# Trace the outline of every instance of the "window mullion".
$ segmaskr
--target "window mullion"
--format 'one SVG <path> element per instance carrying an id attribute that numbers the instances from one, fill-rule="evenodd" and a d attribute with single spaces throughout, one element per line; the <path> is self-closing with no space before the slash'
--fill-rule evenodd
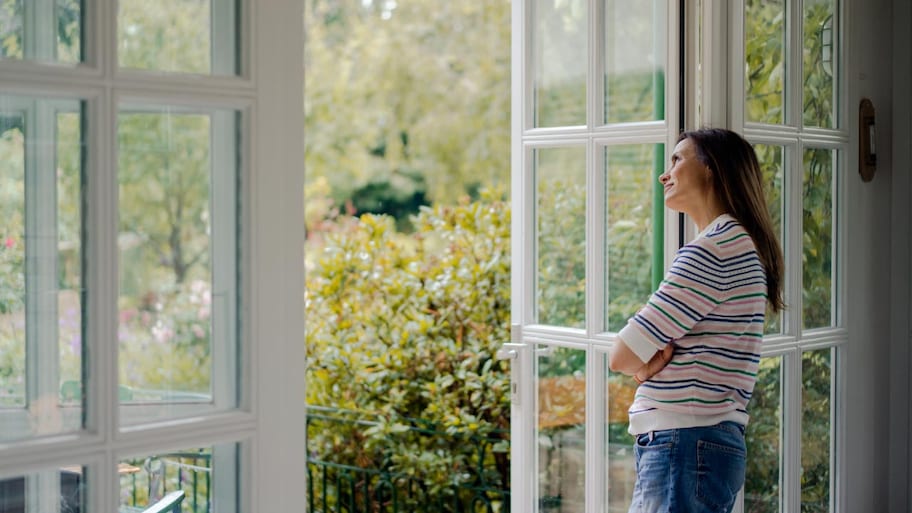
<path id="1" fill-rule="evenodd" d="M 56 53 L 56 29 L 55 0 L 28 0 L 24 2 L 23 15 L 24 31 L 23 44 L 23 51 L 25 59 L 31 59 L 51 61 L 55 59 Z"/>
<path id="2" fill-rule="evenodd" d="M 803 45 L 802 36 L 803 14 L 803 0 L 792 0 L 786 3 L 786 33 L 787 49 L 786 56 L 787 60 L 785 86 L 786 91 L 784 124 L 801 129 L 803 114 L 802 104 L 803 88 Z"/>
<path id="3" fill-rule="evenodd" d="M 89 101 L 86 116 L 87 120 L 86 141 L 87 152 L 86 171 L 86 228 L 84 232 L 86 252 L 84 261 L 87 293 L 87 354 L 84 359 L 87 373 L 86 428 L 99 434 L 105 456 L 99 459 L 97 477 L 89 482 L 89 502 L 98 506 L 98 511 L 115 511 L 119 502 L 119 485 L 116 470 L 117 461 L 112 449 L 119 424 L 118 395 L 117 389 L 118 361 L 117 279 L 119 272 L 117 257 L 117 202 L 115 133 L 116 129 L 115 107 L 111 88 L 106 88 L 102 94 Z"/>
<path id="4" fill-rule="evenodd" d="M 801 401 L 802 393 L 801 378 L 802 374 L 801 365 L 801 350 L 796 348 L 783 355 L 782 402 L 783 407 L 781 440 L 782 470 L 780 480 L 781 511 L 801 511 L 801 429 L 802 407 Z"/>
<path id="5" fill-rule="evenodd" d="M 787 307 L 783 312 L 784 324 L 783 333 L 797 340 L 802 334 L 803 290 L 803 268 L 802 264 L 803 244 L 803 181 L 803 146 L 799 144 L 786 145 L 784 199 L 785 207 L 783 215 L 785 231 L 785 239 L 783 246 L 786 273 L 784 288 Z"/>
<path id="6" fill-rule="evenodd" d="M 59 366 L 57 298 L 57 208 L 55 150 L 55 114 L 53 108 L 45 102 L 33 101 L 25 112 L 25 210 L 26 338 L 26 399 L 29 416 L 38 420 L 38 425 L 48 425 L 51 419 L 62 414 L 58 400 Z M 54 471 L 36 473 L 26 480 L 27 512 L 53 512 L 59 510 L 60 487 Z"/>
<path id="7" fill-rule="evenodd" d="M 212 112 L 211 135 L 211 193 L 210 203 L 211 235 L 210 260 L 212 264 L 212 284 L 211 288 L 212 314 L 210 318 L 213 357 L 211 363 L 212 380 L 211 388 L 216 408 L 227 410 L 238 405 L 237 383 L 240 377 L 238 371 L 238 328 L 237 317 L 238 236 L 237 229 L 241 218 L 237 198 L 237 139 L 239 116 L 234 112 L 216 110 Z"/>
<path id="8" fill-rule="evenodd" d="M 25 112 L 25 165 L 26 309 L 26 398 L 29 409 L 33 415 L 51 414 L 50 409 L 58 409 L 57 394 L 59 375 L 57 321 L 57 299 L 55 279 L 57 275 L 57 216 L 56 177 L 54 161 L 54 112 L 45 104 L 35 100 Z"/>

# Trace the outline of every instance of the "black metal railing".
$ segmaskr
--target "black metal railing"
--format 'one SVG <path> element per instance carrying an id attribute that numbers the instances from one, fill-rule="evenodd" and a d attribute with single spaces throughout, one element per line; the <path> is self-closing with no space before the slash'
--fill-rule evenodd
<path id="1" fill-rule="evenodd" d="M 398 433 L 399 437 L 438 447 L 442 458 L 451 456 L 445 448 L 460 452 L 464 464 L 455 469 L 448 483 L 435 482 L 421 476 L 421 472 L 387 464 L 377 468 L 365 468 L 350 461 L 329 461 L 340 458 L 333 454 L 319 454 L 319 448 L 308 447 L 308 497 L 310 513 L 502 513 L 509 512 L 508 468 L 509 441 L 506 431 L 500 430 L 481 436 L 469 432 L 443 431 L 421 419 L 400 419 L 408 424 L 407 432 Z M 308 406 L 308 432 L 317 429 L 342 430 L 354 427 L 365 430 L 382 423 L 378 420 L 366 419 L 363 413 L 316 406 Z"/>
<path id="2" fill-rule="evenodd" d="M 207 453 L 190 451 L 159 454 L 153 457 L 127 461 L 123 464 L 128 467 L 121 476 L 121 490 L 129 490 L 128 497 L 121 498 L 126 506 L 138 507 L 147 505 L 170 492 L 182 490 L 186 493 L 182 506 L 184 513 L 208 513 L 212 511 L 211 478 L 211 454 Z"/>

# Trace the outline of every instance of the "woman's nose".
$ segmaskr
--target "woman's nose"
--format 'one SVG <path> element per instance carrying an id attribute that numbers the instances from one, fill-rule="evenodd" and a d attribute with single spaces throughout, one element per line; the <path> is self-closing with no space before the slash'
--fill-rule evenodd
<path id="1" fill-rule="evenodd" d="M 668 172 L 663 172 L 658 178 L 659 182 L 664 185 L 668 180 L 670 176 Z"/>

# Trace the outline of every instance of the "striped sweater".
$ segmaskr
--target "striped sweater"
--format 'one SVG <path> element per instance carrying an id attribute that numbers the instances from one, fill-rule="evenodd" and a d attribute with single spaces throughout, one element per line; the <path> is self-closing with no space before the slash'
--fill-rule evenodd
<path id="1" fill-rule="evenodd" d="M 639 387 L 629 411 L 631 434 L 639 434 L 655 430 L 712 425 L 729 419 L 745 426 L 748 421 L 747 406 L 755 384 L 760 355 L 767 297 L 766 276 L 752 240 L 743 227 L 728 214 L 723 214 L 707 226 L 696 239 L 679 250 L 663 282 L 644 307 L 633 316 L 617 336 L 645 362 L 658 350 L 673 342 L 676 346 L 672 360 L 665 368 Z"/>

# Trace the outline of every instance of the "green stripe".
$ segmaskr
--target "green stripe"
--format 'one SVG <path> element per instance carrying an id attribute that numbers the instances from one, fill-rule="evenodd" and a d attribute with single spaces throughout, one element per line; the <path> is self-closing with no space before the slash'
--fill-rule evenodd
<path id="1" fill-rule="evenodd" d="M 725 240 L 719 241 L 719 244 L 725 244 L 727 243 L 743 237 L 747 237 L 749 235 L 746 233 L 740 233 L 742 234 L 735 235 L 735 236 Z"/>
<path id="2" fill-rule="evenodd" d="M 729 373 L 735 373 L 750 377 L 756 377 L 756 372 L 750 372 L 718 366 L 701 361 L 678 362 L 671 360 L 668 365 L 683 367 L 693 365 L 698 365 Z"/>
<path id="3" fill-rule="evenodd" d="M 682 399 L 678 400 L 663 400 L 659 399 L 643 394 L 637 393 L 635 398 L 643 398 L 660 403 L 671 404 L 676 403 L 697 402 L 695 403 L 710 404 L 737 403 L 732 399 L 727 399 L 715 401 L 704 400 L 695 398 Z"/>
<path id="4" fill-rule="evenodd" d="M 756 293 L 743 295 L 733 296 L 729 298 L 730 300 L 745 299 L 749 298 L 760 297 L 767 298 L 767 294 L 768 293 L 765 292 L 761 293 Z"/>
<path id="5" fill-rule="evenodd" d="M 690 328 L 679 322 L 671 315 L 659 306 L 650 300 L 648 303 L 654 307 L 654 308 L 662 313 L 671 321 L 682 329 L 686 331 Z"/>
<path id="6" fill-rule="evenodd" d="M 686 286 L 679 284 L 667 280 L 662 283 L 681 289 L 688 290 L 708 300 L 717 305 L 721 303 L 710 296 L 709 296 L 691 287 Z"/>
<path id="7" fill-rule="evenodd" d="M 764 334 L 759 334 L 746 332 L 744 333 L 730 332 L 718 331 L 720 332 L 710 331 L 703 332 L 694 332 L 688 333 L 688 337 L 704 336 L 721 335 L 744 336 L 762 338 Z"/>

